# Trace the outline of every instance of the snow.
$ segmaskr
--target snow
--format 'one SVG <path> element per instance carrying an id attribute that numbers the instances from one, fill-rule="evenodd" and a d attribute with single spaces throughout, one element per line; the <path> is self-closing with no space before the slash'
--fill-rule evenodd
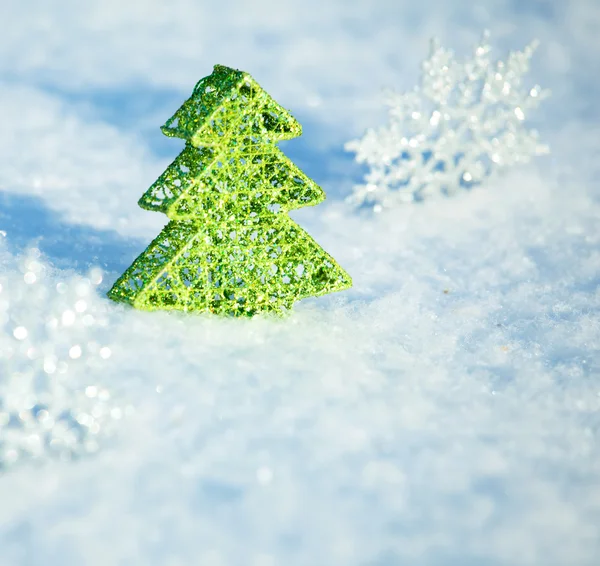
<path id="1" fill-rule="evenodd" d="M 91 303 L 107 322 L 63 337 L 62 345 L 104 344 L 112 355 L 95 355 L 92 369 L 79 357 L 69 373 L 73 391 L 85 383 L 109 390 L 115 403 L 134 407 L 110 435 L 101 435 L 98 453 L 74 462 L 51 458 L 42 465 L 23 463 L 0 476 L 0 566 L 50 565 L 355 566 L 437 565 L 593 566 L 600 554 L 600 230 L 600 117 L 596 105 L 600 82 L 592 69 L 600 54 L 595 27 L 600 16 L 598 2 L 487 2 L 473 8 L 464 3 L 435 1 L 314 2 L 68 2 L 10 3 L 4 10 L 5 33 L 0 40 L 0 188 L 0 265 L 11 318 L 0 326 L 3 341 L 15 340 L 15 328 L 41 328 L 40 318 L 64 312 L 66 303 L 15 300 L 24 286 L 74 284 L 98 265 L 105 274 Z M 183 146 L 162 136 L 158 128 L 216 62 L 245 69 L 304 125 L 304 137 L 281 144 L 285 152 L 329 193 L 327 203 L 292 214 L 354 278 L 353 290 L 299 303 L 289 320 L 233 320 L 135 312 L 107 301 L 102 294 L 163 226 L 167 218 L 137 208 L 137 200 Z M 353 212 L 343 201 L 364 173 L 341 146 L 386 119 L 379 89 L 409 90 L 418 80 L 418 68 L 433 34 L 459 53 L 466 53 L 487 26 L 496 54 L 541 39 L 530 76 L 554 92 L 536 114 L 540 131 L 553 153 L 470 192 L 374 215 Z M 41 249 L 46 279 L 28 284 L 19 266 L 31 245 Z"/>

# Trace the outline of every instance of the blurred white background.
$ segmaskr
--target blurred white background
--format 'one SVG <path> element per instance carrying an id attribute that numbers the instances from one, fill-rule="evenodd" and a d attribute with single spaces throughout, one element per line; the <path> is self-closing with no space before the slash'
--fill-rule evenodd
<path id="1" fill-rule="evenodd" d="M 113 355 L 94 366 L 73 366 L 73 384 L 91 380 L 120 393 L 137 409 L 96 457 L 82 461 L 18 467 L 0 477 L 0 565 L 287 566 L 593 566 L 600 555 L 600 231 L 600 111 L 600 5 L 596 0 L 463 2 L 435 0 L 174 1 L 54 1 L 3 2 L 0 45 L 0 231 L 4 318 L 0 329 L 6 344 L 13 340 L 16 321 L 25 317 L 43 333 L 46 318 L 56 315 L 45 302 L 16 300 L 25 284 L 15 259 L 31 244 L 42 250 L 50 289 L 97 264 L 107 272 L 93 307 L 107 312 L 108 328 L 91 325 L 79 338 L 81 345 L 108 339 Z M 291 319 L 236 321 L 137 313 L 108 302 L 102 293 L 160 230 L 167 218 L 137 208 L 137 200 L 182 148 L 182 141 L 164 138 L 158 129 L 217 62 L 247 71 L 304 125 L 304 135 L 281 148 L 328 193 L 328 202 L 293 215 L 354 276 L 354 290 L 300 303 Z M 382 88 L 412 89 L 432 35 L 461 54 L 467 53 L 488 27 L 496 58 L 541 39 L 529 78 L 554 92 L 532 119 L 553 153 L 474 191 L 372 218 L 356 214 L 342 202 L 364 172 L 342 148 L 344 142 L 383 122 Z M 9 383 L 12 362 L 5 357 L 0 382 Z"/>

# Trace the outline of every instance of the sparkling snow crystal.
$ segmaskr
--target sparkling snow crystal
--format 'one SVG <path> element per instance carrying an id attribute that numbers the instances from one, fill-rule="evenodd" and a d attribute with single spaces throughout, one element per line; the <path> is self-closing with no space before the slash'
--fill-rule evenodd
<path id="1" fill-rule="evenodd" d="M 17 263 L 9 254 L 2 258 L 3 272 L 0 276 L 0 472 L 24 461 L 41 460 L 51 457 L 70 458 L 97 451 L 100 437 L 108 430 L 107 425 L 121 416 L 121 410 L 113 405 L 109 392 L 97 384 L 92 377 L 111 355 L 110 347 L 96 339 L 106 333 L 107 320 L 100 302 L 93 294 L 93 289 L 102 279 L 100 271 L 92 271 L 88 278 L 73 276 L 60 282 L 48 275 L 49 268 L 41 259 L 39 251 L 33 249 Z"/>
<path id="2" fill-rule="evenodd" d="M 355 205 L 372 207 L 376 212 L 403 202 L 418 201 L 436 194 L 451 195 L 459 190 L 477 185 L 504 167 L 527 162 L 531 157 L 547 153 L 549 148 L 539 142 L 537 132 L 526 128 L 524 122 L 529 111 L 537 106 L 550 93 L 537 86 L 526 88 L 522 85 L 522 77 L 529 71 L 529 63 L 538 42 L 533 42 L 521 52 L 511 52 L 506 62 L 493 62 L 490 57 L 489 33 L 485 33 L 471 58 L 463 62 L 457 60 L 453 52 L 440 46 L 437 40 L 433 39 L 429 58 L 422 63 L 421 86 L 406 94 L 388 93 L 386 103 L 389 107 L 389 124 L 379 129 L 367 131 L 363 138 L 346 143 L 346 149 L 355 152 L 357 161 L 368 165 L 370 169 L 363 184 L 356 186 L 348 201 Z"/>

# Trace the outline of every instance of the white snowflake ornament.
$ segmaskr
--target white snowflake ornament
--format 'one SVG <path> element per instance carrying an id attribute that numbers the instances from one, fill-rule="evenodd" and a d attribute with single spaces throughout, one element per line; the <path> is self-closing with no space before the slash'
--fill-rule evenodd
<path id="1" fill-rule="evenodd" d="M 389 124 L 377 130 L 369 129 L 361 139 L 348 142 L 344 148 L 356 153 L 356 162 L 368 164 L 369 170 L 364 183 L 355 187 L 352 195 L 347 199 L 352 205 L 372 207 L 376 212 L 408 202 L 417 201 L 439 194 L 452 195 L 461 189 L 475 186 L 504 168 L 529 161 L 532 157 L 548 153 L 549 147 L 539 142 L 538 132 L 525 126 L 526 117 L 550 92 L 537 86 L 525 88 L 521 80 L 529 69 L 530 60 L 537 46 L 535 41 L 522 51 L 512 52 L 506 61 L 493 62 L 490 57 L 489 35 L 487 31 L 470 59 L 460 62 L 452 51 L 442 47 L 436 39 L 432 40 L 430 55 L 422 64 L 421 85 L 410 92 L 402 94 L 387 92 L 386 104 L 389 108 Z"/>
<path id="2" fill-rule="evenodd" d="M 17 262 L 9 253 L 0 254 L 2 269 L 0 276 L 0 473 L 26 462 L 42 462 L 51 458 L 69 459 L 96 452 L 100 446 L 102 438 L 111 433 L 114 425 L 128 409 L 117 404 L 107 389 L 97 382 L 97 378 L 110 355 L 107 309 L 93 289 L 102 279 L 100 270 L 92 270 L 87 278 L 75 275 L 59 280 L 49 274 L 50 268 L 42 259 L 38 250 L 32 250 Z"/>

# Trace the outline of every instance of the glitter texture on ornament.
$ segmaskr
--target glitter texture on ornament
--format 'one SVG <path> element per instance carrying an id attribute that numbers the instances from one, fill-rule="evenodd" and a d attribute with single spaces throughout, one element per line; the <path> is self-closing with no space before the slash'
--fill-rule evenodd
<path id="1" fill-rule="evenodd" d="M 233 316 L 252 316 L 260 312 L 282 313 L 290 309 L 296 300 L 350 288 L 351 280 L 347 273 L 301 228 L 286 214 L 292 210 L 321 203 L 326 194 L 292 163 L 275 144 L 302 134 L 300 124 L 264 91 L 249 74 L 216 64 L 212 74 L 198 82 L 192 95 L 162 128 L 164 134 L 186 139 L 186 148 L 138 201 L 142 208 L 165 213 L 172 220 L 108 292 L 110 298 L 146 310 L 206 311 Z"/>
<path id="2" fill-rule="evenodd" d="M 18 261 L 7 254 L 0 277 L 0 473 L 24 462 L 41 462 L 51 458 L 70 459 L 97 452 L 102 439 L 112 433 L 115 424 L 129 409 L 117 406 L 108 390 L 94 380 L 112 354 L 108 342 L 108 324 L 103 303 L 95 293 L 95 287 L 103 280 L 100 270 L 92 270 L 87 278 L 75 275 L 61 281 L 49 275 L 50 268 L 44 263 L 38 250 L 32 249 Z"/>
<path id="3" fill-rule="evenodd" d="M 489 35 L 486 31 L 470 58 L 460 62 L 451 50 L 443 48 L 437 39 L 432 40 L 430 54 L 422 64 L 421 85 L 410 92 L 402 94 L 387 92 L 386 99 L 390 122 L 382 128 L 368 130 L 361 139 L 348 142 L 344 147 L 356 154 L 355 160 L 370 167 L 363 184 L 356 186 L 347 200 L 352 205 L 373 208 L 375 212 L 407 202 L 418 201 L 440 194 L 448 196 L 480 184 L 504 168 L 529 161 L 532 157 L 549 153 L 549 148 L 540 142 L 538 132 L 525 126 L 527 117 L 550 92 L 538 86 L 525 87 L 522 81 L 537 45 L 534 41 L 522 51 L 511 52 L 506 61 L 491 61 Z"/>

